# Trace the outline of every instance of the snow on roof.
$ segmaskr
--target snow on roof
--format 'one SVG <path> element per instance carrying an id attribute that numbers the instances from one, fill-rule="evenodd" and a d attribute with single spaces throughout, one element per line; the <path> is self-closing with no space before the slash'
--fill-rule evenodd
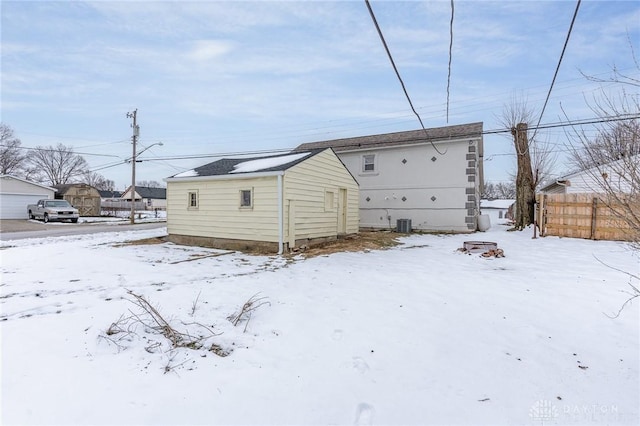
<path id="1" fill-rule="evenodd" d="M 492 200 L 482 199 L 481 202 L 481 208 L 491 208 L 506 209 L 510 207 L 515 201 L 516 200 L 508 199 L 498 199 Z"/>
<path id="2" fill-rule="evenodd" d="M 199 176 L 199 175 L 196 170 L 192 170 L 194 169 L 190 170 L 177 174 L 174 176 L 172 177 L 195 177 Z"/>
<path id="3" fill-rule="evenodd" d="M 300 159 L 310 154 L 309 152 L 302 152 L 304 153 L 299 153 L 282 156 L 259 159 L 251 160 L 239 163 L 234 166 L 234 170 L 229 173 L 248 173 L 280 166 Z"/>

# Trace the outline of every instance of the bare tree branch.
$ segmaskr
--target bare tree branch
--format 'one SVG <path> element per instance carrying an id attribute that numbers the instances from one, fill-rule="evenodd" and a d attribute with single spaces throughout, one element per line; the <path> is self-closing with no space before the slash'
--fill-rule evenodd
<path id="1" fill-rule="evenodd" d="M 51 185 L 67 184 L 73 182 L 73 180 L 87 172 L 88 165 L 82 156 L 73 153 L 73 149 L 62 144 L 59 144 L 55 147 L 51 146 L 47 147 L 40 146 L 33 150 L 29 159 L 30 164 L 34 175 L 38 177 L 40 181 L 45 181 Z"/>
<path id="2" fill-rule="evenodd" d="M 14 175 L 21 177 L 24 173 L 27 161 L 27 157 L 21 148 L 21 143 L 20 139 L 15 137 L 13 129 L 7 125 L 0 123 L 0 174 L 7 174 Z"/>

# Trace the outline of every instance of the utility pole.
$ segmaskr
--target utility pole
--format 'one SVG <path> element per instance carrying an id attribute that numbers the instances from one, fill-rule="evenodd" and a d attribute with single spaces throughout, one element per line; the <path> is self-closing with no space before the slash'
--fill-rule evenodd
<path id="1" fill-rule="evenodd" d="M 133 149 L 132 152 L 132 181 L 130 190 L 131 198 L 130 224 L 134 225 L 135 221 L 135 192 L 136 194 L 135 182 L 136 174 L 135 176 L 136 158 L 136 141 L 139 134 L 139 127 L 137 124 L 137 108 L 133 112 L 129 112 L 126 114 L 127 118 L 132 118 L 133 123 L 132 124 L 133 131 L 132 140 Z"/>

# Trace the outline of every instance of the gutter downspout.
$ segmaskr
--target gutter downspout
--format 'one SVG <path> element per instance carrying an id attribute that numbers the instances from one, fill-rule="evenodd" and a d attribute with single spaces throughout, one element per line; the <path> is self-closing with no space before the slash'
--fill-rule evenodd
<path id="1" fill-rule="evenodd" d="M 278 210 L 278 255 L 283 255 L 284 233 L 284 226 L 283 219 L 284 221 L 283 206 L 283 173 L 279 173 L 277 176 L 277 188 Z"/>

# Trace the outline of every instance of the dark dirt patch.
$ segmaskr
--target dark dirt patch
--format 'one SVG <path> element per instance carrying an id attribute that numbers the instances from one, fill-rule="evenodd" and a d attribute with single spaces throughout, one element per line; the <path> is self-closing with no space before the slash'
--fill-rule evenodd
<path id="1" fill-rule="evenodd" d="M 152 237 L 154 238 L 149 238 L 138 240 L 133 240 L 129 241 L 119 244 L 113 245 L 113 247 L 137 246 L 140 245 L 150 245 L 163 244 L 167 242 L 164 237 Z"/>
<path id="2" fill-rule="evenodd" d="M 289 256 L 303 255 L 306 257 L 312 257 L 326 255 L 339 252 L 353 252 L 385 249 L 399 245 L 398 238 L 407 235 L 388 231 L 364 231 L 357 234 L 349 235 L 334 241 L 323 243 L 309 247 L 300 247 L 287 254 Z M 156 237 L 138 240 L 134 240 L 112 246 L 114 247 L 163 244 L 167 242 L 166 237 Z M 246 252 L 246 254 L 261 255 L 273 255 L 274 253 L 257 250 Z"/>
<path id="3" fill-rule="evenodd" d="M 292 252 L 291 255 L 303 254 L 306 257 L 312 257 L 330 254 L 340 252 L 353 252 L 385 249 L 399 245 L 398 237 L 407 235 L 386 231 L 366 231 L 356 234 L 347 236 L 334 241 L 312 246 L 308 248 Z"/>

